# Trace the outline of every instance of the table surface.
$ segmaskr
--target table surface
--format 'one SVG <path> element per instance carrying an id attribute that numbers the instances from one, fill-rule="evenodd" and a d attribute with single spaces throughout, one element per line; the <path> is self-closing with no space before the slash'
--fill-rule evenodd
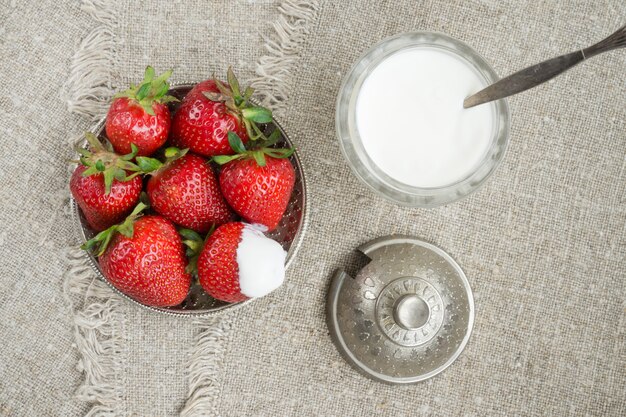
<path id="1" fill-rule="evenodd" d="M 426 30 L 444 32 L 473 46 L 502 76 L 546 58 L 585 47 L 626 23 L 626 4 L 621 0 L 492 1 L 488 0 L 351 2 L 246 0 L 223 2 L 107 2 L 100 0 L 32 2 L 5 0 L 0 9 L 0 74 L 6 93 L 0 96 L 0 339 L 0 415 L 74 416 L 81 415 L 163 416 L 386 415 L 626 415 L 626 105 L 626 53 L 619 51 L 596 57 L 546 84 L 509 99 L 512 117 L 510 145 L 501 167 L 482 189 L 462 201 L 435 209 L 407 209 L 381 200 L 358 182 L 342 158 L 334 131 L 335 99 L 343 76 L 362 52 L 384 37 L 407 31 Z M 299 149 L 307 174 L 310 205 L 309 227 L 297 259 L 280 290 L 237 311 L 217 317 L 190 320 L 154 315 L 118 298 L 84 266 L 69 208 L 68 182 L 73 143 L 105 113 L 109 95 L 139 78 L 147 64 L 174 71 L 173 82 L 193 81 L 224 73 L 229 63 L 256 86 L 261 98 L 273 108 Z M 461 264 L 475 292 L 476 326 L 465 352 L 448 370 L 427 382 L 408 386 L 383 385 L 364 378 L 341 359 L 330 339 L 324 318 L 324 302 L 330 277 L 337 267 L 354 273 L 364 262 L 352 249 L 374 238 L 395 233 L 412 234 L 443 248 Z"/>

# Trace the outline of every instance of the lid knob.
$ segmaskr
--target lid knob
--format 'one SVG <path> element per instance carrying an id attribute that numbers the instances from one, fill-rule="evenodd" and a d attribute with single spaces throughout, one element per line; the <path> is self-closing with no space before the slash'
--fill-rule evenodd
<path id="1" fill-rule="evenodd" d="M 407 294 L 400 298 L 394 307 L 393 315 L 397 324 L 408 330 L 413 330 L 418 329 L 427 323 L 430 315 L 430 308 L 426 302 L 416 294 Z"/>

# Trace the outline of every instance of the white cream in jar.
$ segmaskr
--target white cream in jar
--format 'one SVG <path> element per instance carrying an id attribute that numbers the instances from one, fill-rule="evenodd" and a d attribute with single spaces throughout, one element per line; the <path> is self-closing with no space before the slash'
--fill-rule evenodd
<path id="1" fill-rule="evenodd" d="M 491 103 L 468 109 L 463 109 L 463 100 L 487 85 L 472 66 L 459 56 L 441 49 L 426 47 L 416 47 L 399 51 L 382 60 L 365 79 L 360 89 L 356 104 L 356 126 L 365 151 L 378 168 L 395 180 L 414 187 L 431 188 L 446 186 L 465 179 L 481 162 L 490 148 L 495 122 L 495 106 Z"/>

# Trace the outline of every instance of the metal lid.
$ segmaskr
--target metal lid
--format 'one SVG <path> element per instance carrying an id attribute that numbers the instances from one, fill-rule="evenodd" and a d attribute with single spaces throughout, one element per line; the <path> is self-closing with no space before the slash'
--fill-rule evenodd
<path id="1" fill-rule="evenodd" d="M 471 289 L 465 275 L 457 263 L 443 250 L 413 237 L 396 235 L 376 239 L 358 248 L 363 253 L 372 260 L 353 278 L 340 269 L 334 274 L 327 300 L 327 320 L 332 338 L 343 357 L 358 370 L 373 379 L 389 383 L 403 384 L 423 381 L 443 371 L 458 357 L 468 341 L 473 325 L 474 307 Z"/>

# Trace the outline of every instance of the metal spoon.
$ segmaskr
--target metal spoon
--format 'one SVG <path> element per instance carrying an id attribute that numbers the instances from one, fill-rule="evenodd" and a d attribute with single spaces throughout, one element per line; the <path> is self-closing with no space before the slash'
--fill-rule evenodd
<path id="1" fill-rule="evenodd" d="M 466 98 L 463 104 L 464 108 L 468 108 L 510 96 L 534 87 L 547 81 L 555 77 L 588 58 L 610 50 L 626 47 L 626 25 L 625 25 L 603 40 L 587 48 L 561 56 L 556 57 L 519 71 L 507 77 L 502 79 L 480 91 Z"/>

